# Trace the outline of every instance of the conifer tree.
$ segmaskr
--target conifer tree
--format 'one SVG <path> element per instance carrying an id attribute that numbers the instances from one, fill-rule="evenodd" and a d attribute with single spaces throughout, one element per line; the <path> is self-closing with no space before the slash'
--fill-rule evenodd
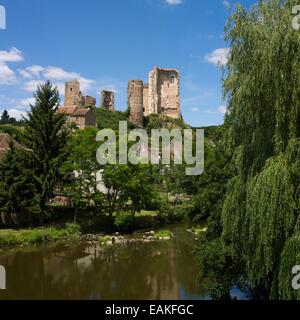
<path id="1" fill-rule="evenodd" d="M 46 204 L 52 196 L 54 189 L 60 178 L 59 170 L 66 157 L 66 149 L 68 134 L 67 130 L 65 126 L 66 118 L 65 114 L 56 113 L 59 103 L 59 93 L 56 87 L 54 87 L 49 80 L 44 84 L 39 86 L 34 96 L 35 100 L 34 105 L 31 105 L 31 110 L 28 114 L 28 119 L 25 128 L 25 141 L 26 147 L 32 151 L 31 154 L 34 164 L 34 174 L 37 182 L 39 197 L 39 203 L 41 214 L 41 222 L 44 222 Z"/>

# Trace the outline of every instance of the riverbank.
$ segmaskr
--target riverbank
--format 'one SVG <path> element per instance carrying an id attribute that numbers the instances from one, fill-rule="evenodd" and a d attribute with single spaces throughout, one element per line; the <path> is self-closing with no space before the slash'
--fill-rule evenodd
<path id="1" fill-rule="evenodd" d="M 0 230 L 0 247 L 16 246 L 25 245 L 32 245 L 41 243 L 45 242 L 56 241 L 65 239 L 66 240 L 80 239 L 81 233 L 79 225 L 75 224 L 66 224 L 65 228 L 57 228 L 53 227 L 18 230 L 9 229 L 7 230 Z"/>
<path id="2" fill-rule="evenodd" d="M 136 242 L 148 242 L 161 240 L 170 240 L 174 235 L 173 233 L 167 230 L 151 231 L 139 233 L 139 236 L 122 235 L 118 232 L 108 235 L 103 233 L 93 234 L 84 234 L 82 233 L 78 224 L 68 224 L 63 228 L 58 229 L 53 227 L 22 230 L 0 230 L 0 248 L 3 248 L 13 246 L 19 246 L 34 245 L 46 242 L 78 240 L 86 241 L 91 244 L 107 245 L 131 243 Z"/>

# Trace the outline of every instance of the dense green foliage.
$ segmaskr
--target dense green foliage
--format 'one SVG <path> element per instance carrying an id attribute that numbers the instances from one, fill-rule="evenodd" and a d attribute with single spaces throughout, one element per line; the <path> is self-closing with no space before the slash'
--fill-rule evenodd
<path id="1" fill-rule="evenodd" d="M 156 114 L 152 114 L 147 117 L 144 118 L 144 128 L 149 132 L 151 132 L 151 129 L 163 129 L 161 128 L 174 129 L 178 128 L 181 129 L 185 129 L 189 127 L 181 118 L 179 119 L 175 119 L 168 117 Z"/>
<path id="2" fill-rule="evenodd" d="M 14 221 L 16 224 L 24 214 L 30 215 L 33 213 L 39 213 L 41 222 L 43 222 L 46 206 L 53 194 L 54 189 L 59 181 L 59 169 L 66 157 L 66 145 L 68 134 L 65 128 L 65 115 L 56 113 L 59 102 L 59 97 L 57 89 L 53 88 L 50 82 L 47 82 L 43 85 L 39 86 L 35 95 L 35 103 L 28 114 L 28 118 L 25 122 L 24 131 L 15 130 L 16 135 L 24 147 L 23 149 L 10 151 L 5 158 L 1 161 L 0 170 L 1 181 L 0 186 L 0 209 L 2 213 L 6 214 L 2 220 Z"/>
<path id="3" fill-rule="evenodd" d="M 300 41 L 299 34 L 291 27 L 292 15 L 292 8 L 297 1 L 269 0 L 260 2 L 249 11 L 239 5 L 230 18 L 226 28 L 227 38 L 231 44 L 230 56 L 224 74 L 224 92 L 228 100 L 229 110 L 226 120 L 227 134 L 227 147 L 233 154 L 231 163 L 233 176 L 228 185 L 228 190 L 220 214 L 215 217 L 215 223 L 220 225 L 221 229 L 213 231 L 209 228 L 205 241 L 200 246 L 198 253 L 200 269 L 203 274 L 214 273 L 214 278 L 224 285 L 213 292 L 218 297 L 228 296 L 229 289 L 240 280 L 251 289 L 253 293 L 259 297 L 288 299 L 297 298 L 297 293 L 291 286 L 293 265 L 300 264 L 299 255 L 296 250 L 299 246 L 299 167 L 300 107 L 299 99 L 300 91 Z M 226 261 L 230 259 L 235 269 L 208 259 L 214 253 L 214 260 Z M 226 275 L 227 280 L 222 283 L 217 275 Z"/>
<path id="4" fill-rule="evenodd" d="M 69 155 L 67 159 L 63 164 L 60 170 L 64 178 L 62 189 L 63 193 L 71 197 L 76 209 L 89 207 L 91 200 L 97 208 L 100 204 L 101 200 L 101 195 L 97 188 L 97 171 L 100 169 L 96 159 L 96 151 L 99 144 L 96 142 L 97 128 L 90 127 L 83 130 L 79 130 L 75 131 L 68 141 L 68 145 Z"/>
<path id="5" fill-rule="evenodd" d="M 36 180 L 33 173 L 34 166 L 28 153 L 28 151 L 12 149 L 0 163 L 0 206 L 2 214 L 2 223 L 7 224 L 17 224 L 26 222 L 27 219 L 32 220 L 32 215 L 39 212 Z"/>
<path id="6" fill-rule="evenodd" d="M 9 134 L 12 138 L 18 142 L 18 143 L 23 144 L 24 141 L 23 132 L 22 128 L 11 125 L 0 125 L 0 133 L 4 133 Z"/>
<path id="7" fill-rule="evenodd" d="M 44 217 L 46 203 L 49 201 L 53 194 L 54 188 L 59 180 L 59 169 L 66 157 L 66 145 L 69 132 L 65 129 L 66 115 L 56 112 L 59 104 L 59 94 L 57 88 L 52 86 L 51 82 L 47 82 L 43 85 L 39 86 L 35 95 L 35 104 L 31 106 L 31 110 L 28 114 L 28 119 L 25 124 L 25 130 L 24 134 L 25 142 L 25 146 L 33 152 L 30 153 L 34 166 L 33 173 L 36 179 L 39 198 L 39 204 L 41 212 L 41 221 L 43 221 Z"/>
<path id="8" fill-rule="evenodd" d="M 118 111 L 114 112 L 109 111 L 103 108 L 95 108 L 94 111 L 95 114 L 97 119 L 97 125 L 99 130 L 107 128 L 114 130 L 118 130 L 119 128 L 119 122 L 122 121 L 128 121 L 128 113 L 126 112 L 122 112 Z"/>

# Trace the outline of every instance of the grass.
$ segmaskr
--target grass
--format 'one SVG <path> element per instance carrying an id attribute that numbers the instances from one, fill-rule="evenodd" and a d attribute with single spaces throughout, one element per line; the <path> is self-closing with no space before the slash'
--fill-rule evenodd
<path id="1" fill-rule="evenodd" d="M 38 244 L 43 242 L 52 241 L 56 241 L 64 239 L 78 239 L 81 234 L 79 225 L 74 224 L 66 224 L 66 227 L 62 229 L 55 228 L 53 227 L 36 229 L 24 230 L 0 230 L 0 247 L 10 246 L 27 245 L 31 245 Z"/>
<path id="2" fill-rule="evenodd" d="M 161 231 L 156 232 L 154 236 L 159 239 L 160 238 L 171 238 L 173 235 L 173 233 L 169 231 L 165 230 L 161 230 Z"/>
<path id="3" fill-rule="evenodd" d="M 103 236 L 99 238 L 98 242 L 103 245 L 103 244 L 107 244 L 108 242 L 112 241 L 112 237 L 108 236 Z"/>
<path id="4" fill-rule="evenodd" d="M 145 217 L 147 216 L 154 217 L 158 216 L 159 212 L 160 211 L 149 211 L 143 210 L 139 213 L 136 213 L 135 216 L 138 217 Z"/>

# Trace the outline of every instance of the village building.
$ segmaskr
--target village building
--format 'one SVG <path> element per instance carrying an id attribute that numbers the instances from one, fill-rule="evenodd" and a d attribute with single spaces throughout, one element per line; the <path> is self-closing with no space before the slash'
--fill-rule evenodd
<path id="1" fill-rule="evenodd" d="M 89 126 L 96 127 L 97 123 L 96 121 L 96 117 L 90 107 L 96 107 L 96 99 L 90 96 L 85 96 L 81 94 L 80 87 L 80 83 L 77 81 L 72 81 L 65 84 L 65 102 L 63 107 L 59 107 L 57 111 L 59 113 L 65 113 L 67 117 L 67 122 L 69 125 L 74 124 L 79 129 L 84 129 Z"/>
<path id="2" fill-rule="evenodd" d="M 57 111 L 59 113 L 65 113 L 67 117 L 67 123 L 70 125 L 75 124 L 75 126 L 79 129 L 84 129 L 89 126 L 96 127 L 96 117 L 91 109 L 81 109 L 74 107 L 59 107 Z"/>

